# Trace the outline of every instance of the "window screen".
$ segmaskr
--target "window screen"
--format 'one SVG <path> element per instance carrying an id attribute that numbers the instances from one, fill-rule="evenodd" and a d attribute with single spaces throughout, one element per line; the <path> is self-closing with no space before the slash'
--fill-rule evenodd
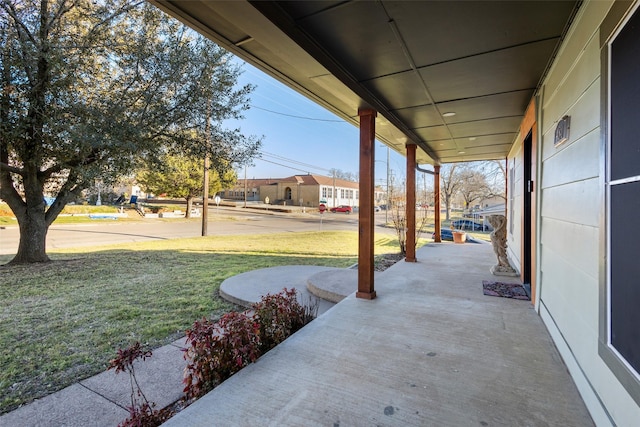
<path id="1" fill-rule="evenodd" d="M 611 344 L 637 372 L 640 372 L 640 267 L 638 246 L 640 242 L 640 227 L 633 224 L 640 209 L 640 181 L 611 186 L 610 194 L 610 227 L 611 245 L 610 252 L 611 280 L 610 297 L 611 327 L 610 338 Z"/>
<path id="2" fill-rule="evenodd" d="M 634 222 L 640 213 L 640 34 L 640 13 L 637 10 L 611 44 L 610 53 L 610 121 L 609 172 L 609 212 L 608 216 L 609 236 L 609 343 L 636 373 L 640 372 L 640 264 L 638 255 L 640 251 L 640 226 Z"/>

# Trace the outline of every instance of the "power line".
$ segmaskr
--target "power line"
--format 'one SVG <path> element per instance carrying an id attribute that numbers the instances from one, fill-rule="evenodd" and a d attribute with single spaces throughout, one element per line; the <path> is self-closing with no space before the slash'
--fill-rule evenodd
<path id="1" fill-rule="evenodd" d="M 289 163 L 299 166 L 307 167 L 308 169 L 303 169 L 274 161 L 265 159 L 261 157 L 256 159 L 262 161 L 280 166 L 309 174 L 309 169 L 321 170 L 321 171 L 330 172 L 330 170 L 325 168 L 309 164 L 292 159 L 287 158 L 279 155 L 263 151 L 262 150 L 261 154 L 266 156 L 271 157 L 277 160 Z"/>
<path id="2" fill-rule="evenodd" d="M 287 168 L 299 171 L 304 172 L 308 174 L 310 172 L 307 170 L 305 170 L 297 168 L 279 163 L 261 158 L 257 160 L 259 160 L 273 164 Z"/>
<path id="3" fill-rule="evenodd" d="M 314 121 L 326 122 L 341 123 L 347 123 L 343 120 L 329 119 L 324 119 L 307 117 L 288 114 L 271 110 L 253 105 L 250 107 L 260 110 L 283 116 L 300 119 Z"/>
<path id="4" fill-rule="evenodd" d="M 285 161 L 291 163 L 296 164 L 300 166 L 308 167 L 313 169 L 322 170 L 330 173 L 330 169 L 325 168 L 305 163 L 292 159 L 286 158 L 286 157 L 271 153 L 263 151 L 262 150 L 262 154 L 276 159 L 281 161 Z"/>

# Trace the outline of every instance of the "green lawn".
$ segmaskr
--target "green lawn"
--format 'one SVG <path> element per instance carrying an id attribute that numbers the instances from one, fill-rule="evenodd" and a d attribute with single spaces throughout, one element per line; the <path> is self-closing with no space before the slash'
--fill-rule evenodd
<path id="1" fill-rule="evenodd" d="M 117 220 L 109 219 L 93 219 L 88 216 L 91 214 L 102 214 L 106 213 L 113 214 L 119 212 L 119 208 L 115 206 L 109 205 L 96 206 L 92 205 L 67 205 L 53 223 L 57 225 L 64 224 L 93 223 L 100 221 L 112 222 L 116 221 L 120 222 L 125 221 L 143 221 L 144 219 L 137 211 L 129 206 L 123 207 L 123 212 L 127 214 L 127 217 L 118 218 Z M 14 225 L 18 225 L 17 221 L 6 203 L 0 203 L 0 226 Z M 148 212 L 153 206 L 167 211 L 180 210 L 185 211 L 186 205 L 172 204 L 142 204 Z M 227 221 L 238 220 L 238 218 L 233 216 L 216 214 L 209 216 L 208 221 Z M 170 221 L 183 221 L 183 218 L 157 218 L 152 221 L 172 222 Z M 192 218 L 193 221 L 201 221 L 201 218 Z"/>
<path id="2" fill-rule="evenodd" d="M 96 221 L 88 217 L 89 214 L 95 214 L 108 213 L 112 214 L 118 212 L 118 207 L 106 205 L 101 206 L 85 205 L 67 205 L 53 223 L 58 224 L 70 224 Z M 6 203 L 0 203 L 0 225 L 18 225 L 17 221 Z M 133 209 L 126 209 L 125 212 L 129 213 L 128 218 L 122 218 L 118 221 L 127 220 L 140 220 L 143 218 Z"/>
<path id="3" fill-rule="evenodd" d="M 224 279 L 249 270 L 273 266 L 303 264 L 346 267 L 357 261 L 357 232 L 308 232 L 244 236 L 215 236 L 54 251 L 49 252 L 53 263 L 25 266 L 0 266 L 0 339 L 3 349 L 0 359 L 0 414 L 9 411 L 21 404 L 63 388 L 79 380 L 103 371 L 118 347 L 126 346 L 138 340 L 154 348 L 171 342 L 180 337 L 193 321 L 206 316 L 218 317 L 224 313 L 237 308 L 218 297 L 219 285 Z M 383 237 L 376 241 L 376 254 L 398 252 L 395 239 Z M 0 264 L 8 262 L 13 256 L 0 256 Z"/>

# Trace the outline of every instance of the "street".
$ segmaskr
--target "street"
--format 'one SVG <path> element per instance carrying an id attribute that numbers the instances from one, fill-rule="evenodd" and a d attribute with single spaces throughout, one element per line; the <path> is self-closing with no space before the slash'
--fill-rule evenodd
<path id="1" fill-rule="evenodd" d="M 144 219 L 137 221 L 98 220 L 94 223 L 51 225 L 47 237 L 47 250 L 74 247 L 104 245 L 118 243 L 171 239 L 186 237 L 197 237 L 201 235 L 202 223 L 201 218 L 193 218 L 188 220 L 179 220 L 165 221 L 154 219 Z M 248 209 L 219 207 L 209 209 L 207 229 L 209 235 L 253 234 L 329 230 L 348 230 L 357 231 L 358 214 L 325 213 L 321 215 L 316 211 L 305 213 L 279 213 Z M 0 255 L 16 254 L 19 240 L 19 230 L 17 225 L 0 228 Z M 384 223 L 385 214 L 376 212 L 376 233 L 395 234 L 393 228 L 378 227 Z"/>

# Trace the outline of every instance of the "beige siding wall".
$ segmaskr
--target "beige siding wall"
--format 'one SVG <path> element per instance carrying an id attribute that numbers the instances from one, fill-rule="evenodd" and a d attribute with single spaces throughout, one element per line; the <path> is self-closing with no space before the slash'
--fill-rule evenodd
<path id="1" fill-rule="evenodd" d="M 541 89 L 541 104 L 538 117 L 541 133 L 539 144 L 539 232 L 538 250 L 539 255 L 538 290 L 540 297 L 539 310 L 598 425 L 609 425 L 612 421 L 620 426 L 638 425 L 640 409 L 620 384 L 598 355 L 599 324 L 599 261 L 600 233 L 599 226 L 602 195 L 600 176 L 600 152 L 602 143 L 600 126 L 601 102 L 601 56 L 598 27 L 608 12 L 611 3 L 600 1 L 584 3 Z M 570 140 L 558 147 L 554 147 L 554 133 L 557 122 L 565 115 L 571 116 Z"/>
<path id="2" fill-rule="evenodd" d="M 320 186 L 316 185 L 309 185 L 307 186 L 301 186 L 300 191 L 299 198 L 302 198 L 302 206 L 310 207 L 313 206 L 318 206 L 319 202 L 320 192 Z M 300 201 L 296 199 L 296 205 L 298 205 Z"/>
<path id="3" fill-rule="evenodd" d="M 259 191 L 260 195 L 260 199 L 263 203 L 268 196 L 270 202 L 271 203 L 275 202 L 278 198 L 278 187 L 275 185 L 270 185 L 266 186 L 261 186 Z"/>

